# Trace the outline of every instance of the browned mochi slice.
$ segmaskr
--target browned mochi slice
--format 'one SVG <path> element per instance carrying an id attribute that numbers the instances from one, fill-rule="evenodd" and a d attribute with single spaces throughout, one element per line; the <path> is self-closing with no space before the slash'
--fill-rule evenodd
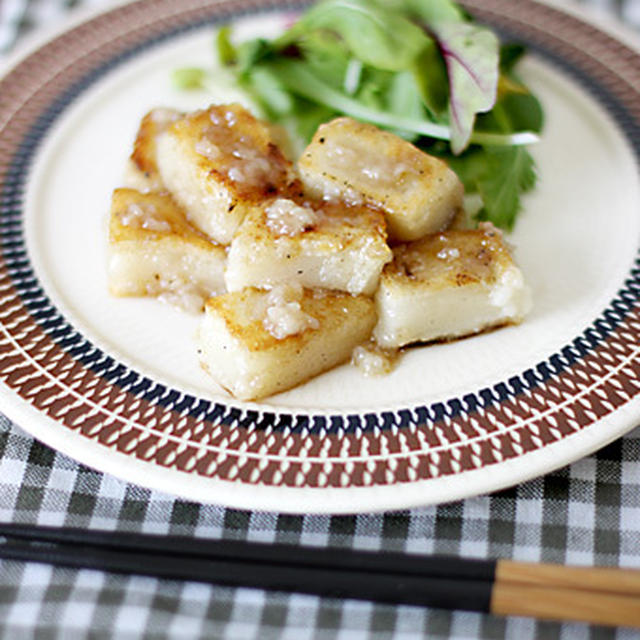
<path id="1" fill-rule="evenodd" d="M 270 128 L 238 104 L 212 106 L 207 109 L 189 114 L 173 123 L 157 140 L 157 162 L 163 182 L 186 211 L 194 225 L 221 244 L 228 244 L 249 209 L 265 199 L 280 194 L 291 194 L 300 192 L 300 185 L 295 176 L 292 165 L 285 157 L 275 141 Z"/>
<path id="2" fill-rule="evenodd" d="M 500 232 L 488 223 L 474 230 L 455 230 L 434 234 L 417 241 L 394 248 L 394 261 L 384 268 L 376 296 L 378 323 L 374 331 L 375 340 L 383 347 L 399 347 L 413 343 L 460 337 L 480 332 L 488 328 L 521 321 L 530 308 L 530 295 L 521 272 L 514 262 Z"/>
<path id="3" fill-rule="evenodd" d="M 281 198 L 266 202 L 249 212 L 240 226 L 230 246 L 225 280 L 229 291 L 239 290 L 247 286 L 268 287 L 275 284 L 296 282 L 305 287 L 317 287 L 347 291 L 355 295 L 363 293 L 371 295 L 375 292 L 382 268 L 393 256 L 387 244 L 384 217 L 380 211 L 364 207 L 349 207 L 339 204 L 300 204 L 288 199 Z"/>
<path id="4" fill-rule="evenodd" d="M 298 163 L 301 178 L 306 189 L 312 196 L 330 200 L 339 199 L 356 204 L 363 203 L 381 208 L 385 212 L 390 239 L 397 241 L 408 241 L 418 239 L 426 234 L 446 229 L 463 204 L 463 186 L 454 172 L 440 159 L 427 155 L 402 138 L 373 126 L 342 117 L 320 126 Z"/>
<path id="5" fill-rule="evenodd" d="M 224 248 L 212 242 L 187 221 L 184 210 L 167 194 L 142 193 L 133 189 L 121 188 L 113 192 L 109 224 L 108 263 L 108 277 L 110 293 L 117 296 L 164 296 L 170 301 L 191 310 L 201 310 L 205 299 L 224 291 L 224 270 L 226 255 Z"/>
<path id="6" fill-rule="evenodd" d="M 342 292 L 323 290 L 311 290 L 285 286 L 269 291 L 248 288 L 213 298 L 206 302 L 204 317 L 199 330 L 199 351 L 202 365 L 218 383 L 236 397 L 245 400 L 257 399 L 289 389 L 341 363 L 348 361 L 354 347 L 368 338 L 375 323 L 375 312 L 372 300 L 364 296 L 352 296 Z"/>
<path id="7" fill-rule="evenodd" d="M 163 191 L 165 187 L 160 176 L 157 164 L 157 137 L 167 129 L 173 122 L 184 116 L 181 112 L 168 108 L 154 108 L 142 118 L 135 140 L 132 153 L 129 159 L 125 174 L 125 186 L 133 188 L 143 192 L 152 191 Z"/>

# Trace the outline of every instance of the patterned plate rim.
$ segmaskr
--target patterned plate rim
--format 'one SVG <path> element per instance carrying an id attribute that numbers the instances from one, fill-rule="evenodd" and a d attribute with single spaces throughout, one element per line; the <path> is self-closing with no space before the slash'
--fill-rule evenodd
<path id="1" fill-rule="evenodd" d="M 0 323 L 0 391 L 6 413 L 40 440 L 94 467 L 142 484 L 196 499 L 234 506 L 280 510 L 343 512 L 405 507 L 454 499 L 507 486 L 552 469 L 600 447 L 633 427 L 640 403 L 639 314 L 640 273 L 638 261 L 605 311 L 580 335 L 548 359 L 497 385 L 442 402 L 390 411 L 342 415 L 293 414 L 276 411 L 258 411 L 239 404 L 212 402 L 168 388 L 131 370 L 97 348 L 72 327 L 47 297 L 31 267 L 23 238 L 22 207 L 26 176 L 44 136 L 61 113 L 100 77 L 148 48 L 201 26 L 261 11 L 299 8 L 302 4 L 272 0 L 228 0 L 223 2 L 162 0 L 118 6 L 62 33 L 25 57 L 0 82 Z M 532 0 L 473 0 L 465 3 L 478 17 L 507 35 L 512 32 L 569 74 L 603 104 L 629 140 L 637 159 L 640 155 L 640 57 L 633 49 L 582 20 Z"/>

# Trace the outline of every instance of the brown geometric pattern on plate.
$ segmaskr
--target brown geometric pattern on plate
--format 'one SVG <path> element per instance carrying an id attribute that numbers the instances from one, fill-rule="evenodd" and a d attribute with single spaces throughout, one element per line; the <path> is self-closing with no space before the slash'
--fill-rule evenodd
<path id="1" fill-rule="evenodd" d="M 582 360 L 534 390 L 527 390 L 501 403 L 450 418 L 393 429 L 338 435 L 297 434 L 294 439 L 286 432 L 217 424 L 166 409 L 122 390 L 82 366 L 50 340 L 46 334 L 31 322 L 28 312 L 15 296 L 13 305 L 2 304 L 2 336 L 0 340 L 0 374 L 5 383 L 57 422 L 118 451 L 167 467 L 230 480 L 274 485 L 318 487 L 362 486 L 413 481 L 475 469 L 537 449 L 588 426 L 634 397 L 640 390 L 640 363 L 634 337 L 640 334 L 640 319 L 635 308 L 615 333 Z"/>

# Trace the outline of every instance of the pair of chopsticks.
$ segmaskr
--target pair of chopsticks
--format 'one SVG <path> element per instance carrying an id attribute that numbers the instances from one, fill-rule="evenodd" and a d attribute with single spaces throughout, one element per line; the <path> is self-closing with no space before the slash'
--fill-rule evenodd
<path id="1" fill-rule="evenodd" d="M 640 570 L 592 568 L 449 557 L 319 548 L 222 540 L 10 524 L 0 525 L 0 558 L 47 563 L 62 566 L 203 582 L 229 586 L 238 586 L 403 604 L 560 620 L 571 620 L 615 626 L 640 626 Z"/>

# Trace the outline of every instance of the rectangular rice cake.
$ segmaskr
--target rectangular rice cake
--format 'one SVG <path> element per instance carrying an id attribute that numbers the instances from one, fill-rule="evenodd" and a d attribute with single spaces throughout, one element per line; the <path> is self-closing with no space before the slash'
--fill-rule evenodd
<path id="1" fill-rule="evenodd" d="M 162 181 L 186 211 L 193 224 L 220 244 L 228 244 L 249 209 L 267 198 L 300 191 L 300 184 L 295 177 L 292 164 L 287 160 L 277 145 L 269 127 L 238 104 L 212 106 L 208 109 L 189 114 L 175 122 L 157 140 L 157 161 Z"/>
<path id="2" fill-rule="evenodd" d="M 385 267 L 376 296 L 376 306 L 379 319 L 373 334 L 379 345 L 389 348 L 400 347 L 413 343 L 455 338 L 476 333 L 492 327 L 521 321 L 531 307 L 529 291 L 521 272 L 514 262 L 500 232 L 488 223 L 478 229 L 449 231 L 428 236 L 424 239 L 394 248 L 394 261 Z"/>
<path id="3" fill-rule="evenodd" d="M 230 246 L 225 278 L 228 291 L 236 291 L 248 286 L 267 287 L 280 283 L 296 282 L 307 288 L 319 287 L 346 291 L 354 295 L 374 293 L 384 264 L 392 260 L 392 253 L 386 243 L 386 229 L 382 212 L 364 207 L 347 207 L 343 205 L 313 205 L 309 203 L 300 204 L 283 198 L 269 201 L 249 212 L 242 223 Z"/>
<path id="4" fill-rule="evenodd" d="M 159 172 L 157 164 L 157 146 L 156 141 L 159 135 L 165 131 L 174 122 L 184 116 L 181 112 L 168 108 L 155 108 L 148 112 L 142 119 L 135 138 L 133 150 L 129 158 L 125 173 L 123 186 L 135 189 L 142 192 L 155 191 L 162 191 L 166 189 Z"/>
<path id="5" fill-rule="evenodd" d="M 127 188 L 119 188 L 113 192 L 109 224 L 108 265 L 109 292 L 117 296 L 163 296 L 169 301 L 191 310 L 201 310 L 206 299 L 225 290 L 224 275 L 226 250 L 212 242 L 190 224 L 182 208 L 167 194 L 143 193 Z"/>
<path id="6" fill-rule="evenodd" d="M 284 285 L 267 292 L 252 287 L 213 298 L 206 303 L 205 314 L 199 330 L 199 352 L 202 365 L 217 382 L 237 398 L 248 400 L 256 399 L 287 390 L 337 365 L 349 360 L 354 347 L 368 338 L 375 323 L 374 303 L 370 298 L 333 291 L 301 289 Z"/>
<path id="7" fill-rule="evenodd" d="M 400 137 L 371 125 L 343 117 L 320 126 L 298 162 L 299 172 L 305 188 L 312 196 L 330 200 L 337 199 L 379 207 L 385 212 L 390 238 L 395 241 L 412 241 L 431 233 L 446 229 L 463 204 L 463 187 L 457 176 L 442 160 L 428 155 Z"/>

